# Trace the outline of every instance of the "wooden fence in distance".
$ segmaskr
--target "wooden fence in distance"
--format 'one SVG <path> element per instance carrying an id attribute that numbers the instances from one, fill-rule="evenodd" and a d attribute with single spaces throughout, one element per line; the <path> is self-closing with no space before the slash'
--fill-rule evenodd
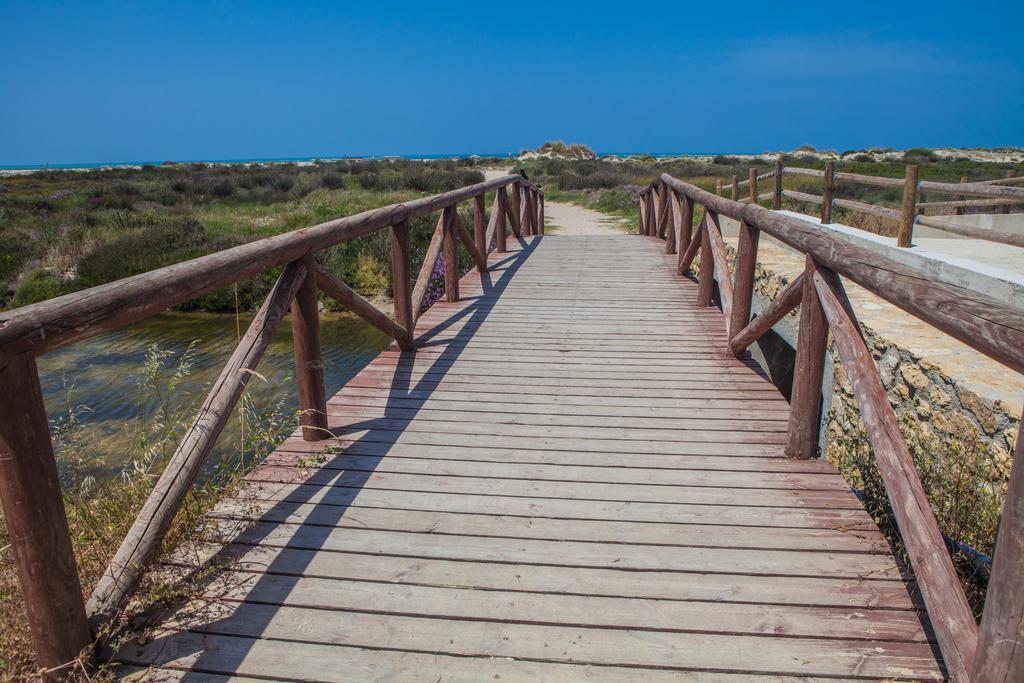
<path id="1" fill-rule="evenodd" d="M 828 161 L 824 170 L 785 166 L 778 159 L 773 170 L 760 174 L 752 167 L 748 179 L 741 181 L 735 174 L 727 185 L 717 180 L 715 194 L 721 196 L 728 190 L 730 198 L 741 203 L 757 203 L 770 201 L 772 209 L 781 209 L 783 197 L 800 202 L 820 206 L 822 224 L 832 223 L 832 208 L 838 206 L 848 210 L 877 217 L 897 226 L 897 246 L 910 248 L 915 224 L 967 237 L 1024 247 L 1024 232 L 997 228 L 978 228 L 946 216 L 959 214 L 966 208 L 1004 209 L 1024 203 L 1024 187 L 1014 187 L 1024 182 L 1024 177 L 1010 177 L 978 182 L 945 183 L 919 180 L 919 168 L 915 165 L 908 165 L 903 179 L 834 171 L 834 162 Z M 836 182 L 855 183 L 901 191 L 903 199 L 900 210 L 836 196 Z M 641 210 L 645 218 L 641 222 L 643 232 L 666 237 L 661 222 L 653 226 L 653 234 L 645 222 L 647 215 L 658 214 L 662 200 L 658 192 L 648 188 L 641 195 Z M 821 179 L 824 188 L 821 195 L 784 189 L 782 181 L 785 175 Z M 926 192 L 958 197 L 974 198 L 943 201 L 920 201 Z M 758 193 L 759 182 L 774 178 L 774 186 L 770 192 Z"/>

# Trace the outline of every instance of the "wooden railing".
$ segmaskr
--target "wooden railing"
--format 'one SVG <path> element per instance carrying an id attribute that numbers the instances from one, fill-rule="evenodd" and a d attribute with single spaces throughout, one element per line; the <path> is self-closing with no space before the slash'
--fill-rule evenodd
<path id="1" fill-rule="evenodd" d="M 805 459 L 817 454 L 823 371 L 829 333 L 849 380 L 913 570 L 948 671 L 957 680 L 1024 680 L 1024 597 L 1020 588 L 1024 573 L 1024 434 L 1019 434 L 1010 485 L 1000 525 L 993 572 L 980 630 L 974 619 L 904 441 L 895 415 L 840 278 L 845 277 L 1019 373 L 1024 371 L 1024 302 L 1006 303 L 970 289 L 957 281 L 904 263 L 880 251 L 836 238 L 802 220 L 747 203 L 726 199 L 664 174 L 640 194 L 640 234 L 664 238 L 667 253 L 678 253 L 677 272 L 685 275 L 699 252 L 698 305 L 711 306 L 716 278 L 720 304 L 724 314 L 729 353 L 738 356 L 799 304 L 801 308 L 786 455 Z M 752 321 L 750 315 L 759 237 L 762 231 L 805 255 L 805 270 Z M 730 272 L 720 226 L 720 215 L 740 221 L 734 273 Z M 757 196 L 757 175 L 748 180 L 751 196 Z M 694 216 L 701 205 L 704 215 L 694 231 Z M 779 203 L 777 167 L 775 200 Z"/>
<path id="2" fill-rule="evenodd" d="M 826 162 L 826 170 L 784 166 L 780 158 L 772 171 L 760 175 L 751 167 L 749 179 L 740 182 L 734 174 L 728 186 L 717 180 L 715 195 L 722 196 L 727 187 L 731 199 L 742 203 L 770 201 L 773 209 L 780 209 L 783 197 L 804 203 L 820 206 L 822 224 L 832 223 L 832 210 L 836 206 L 855 212 L 874 216 L 897 226 L 897 246 L 911 247 L 915 224 L 967 237 L 1024 247 L 1024 230 L 1010 230 L 998 227 L 978 228 L 944 215 L 960 215 L 965 208 L 1004 209 L 1024 203 L 1024 188 L 1012 187 L 1024 179 L 1012 176 L 988 181 L 951 183 L 918 180 L 918 165 L 907 165 L 903 179 L 834 171 L 834 162 Z M 837 181 L 901 190 L 903 199 L 901 210 L 835 196 Z M 821 179 L 824 188 L 821 195 L 784 189 L 782 180 L 787 175 Z M 981 197 L 977 199 L 921 202 L 925 192 L 961 197 Z M 758 194 L 758 182 L 770 178 L 775 179 L 773 192 Z"/>
<path id="3" fill-rule="evenodd" d="M 467 249 L 479 271 L 486 271 L 490 249 L 505 252 L 508 223 L 514 235 L 544 235 L 544 192 L 519 176 L 506 176 L 453 191 L 368 211 L 251 243 L 30 306 L 0 314 L 0 493 L 38 663 L 58 679 L 69 672 L 60 668 L 89 651 L 93 631 L 122 608 L 157 549 L 286 312 L 290 310 L 303 438 L 312 441 L 329 437 L 319 335 L 318 289 L 392 337 L 402 350 L 414 349 L 413 331 L 433 269 L 443 249 L 446 300 L 458 301 L 459 241 Z M 83 601 L 35 359 L 45 353 L 106 330 L 119 327 L 282 265 L 280 276 L 219 376 L 86 605 Z M 391 231 L 394 320 L 315 263 L 315 252 L 386 228 Z M 409 220 L 435 212 L 441 212 L 415 285 L 411 282 Z M 457 209 L 463 201 L 473 201 L 473 232 L 464 226 Z M 485 193 L 495 192 L 489 216 L 485 204 Z"/>

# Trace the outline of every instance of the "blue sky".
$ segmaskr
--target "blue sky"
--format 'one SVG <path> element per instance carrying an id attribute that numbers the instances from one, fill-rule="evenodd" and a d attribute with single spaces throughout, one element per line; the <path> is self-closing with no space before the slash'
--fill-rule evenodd
<path id="1" fill-rule="evenodd" d="M 961 3 L 683 2 L 648 3 L 240 2 L 0 2 L 0 164 L 515 151 L 552 139 L 585 142 L 600 151 L 756 152 L 811 144 L 821 148 L 1024 145 L 1024 52 L 1019 45 L 1024 3 L 1014 1 Z"/>

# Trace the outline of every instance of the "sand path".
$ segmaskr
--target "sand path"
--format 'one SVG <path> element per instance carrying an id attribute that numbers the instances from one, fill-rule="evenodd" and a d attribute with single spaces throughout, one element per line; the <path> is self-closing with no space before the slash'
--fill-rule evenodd
<path id="1" fill-rule="evenodd" d="M 555 234 L 561 236 L 588 235 L 612 235 L 623 234 L 625 227 L 622 220 L 578 205 L 547 200 L 545 204 L 545 230 L 547 234 Z M 484 173 L 487 180 L 507 175 L 507 171 L 502 169 L 484 169 Z"/>

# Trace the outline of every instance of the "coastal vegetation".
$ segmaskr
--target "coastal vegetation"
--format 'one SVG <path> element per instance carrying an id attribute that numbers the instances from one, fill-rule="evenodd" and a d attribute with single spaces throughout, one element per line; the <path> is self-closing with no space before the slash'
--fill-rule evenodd
<path id="1" fill-rule="evenodd" d="M 0 306 L 21 306 L 175 263 L 265 237 L 380 206 L 483 181 L 479 158 L 421 161 L 395 159 L 338 161 L 306 164 L 173 164 L 87 171 L 53 170 L 0 178 Z M 386 233 L 338 246 L 319 255 L 325 267 L 366 295 L 385 294 L 390 277 L 390 246 Z M 253 310 L 268 291 L 277 273 L 269 273 L 242 284 L 237 291 L 219 291 L 187 303 L 183 309 L 213 311 Z M 412 222 L 412 262 L 419 263 L 435 226 L 426 218 Z"/>

